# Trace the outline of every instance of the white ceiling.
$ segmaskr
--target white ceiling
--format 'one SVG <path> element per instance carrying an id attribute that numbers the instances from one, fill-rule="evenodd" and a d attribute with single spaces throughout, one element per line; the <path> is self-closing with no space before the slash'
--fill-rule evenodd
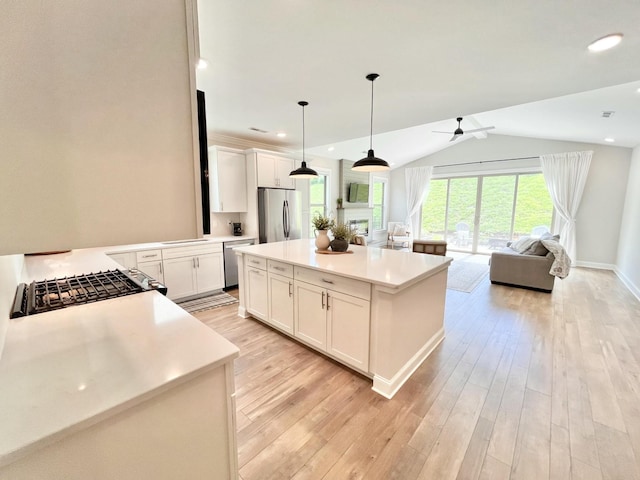
<path id="1" fill-rule="evenodd" d="M 310 102 L 305 112 L 307 153 L 328 158 L 360 159 L 368 148 L 371 84 L 364 77 L 374 71 L 382 76 L 375 82 L 374 147 L 377 155 L 398 166 L 450 146 L 448 135 L 431 132 L 456 128 L 455 116 L 463 116 L 462 129 L 493 125 L 497 127 L 488 133 L 601 143 L 607 135 L 617 139 L 613 145 L 632 147 L 640 144 L 640 57 L 640 3 L 636 0 L 590 0 L 577 3 L 554 0 L 523 0 L 504 2 L 402 0 L 264 0 L 249 3 L 225 0 L 199 0 L 200 55 L 209 62 L 209 68 L 197 72 L 198 87 L 206 92 L 208 132 L 298 150 L 302 145 L 302 114 L 299 99 Z M 624 39 L 617 48 L 595 55 L 585 48 L 592 41 L 614 31 L 624 33 Z M 616 111 L 610 119 L 600 117 L 603 110 Z M 281 130 L 288 134 L 283 140 L 274 135 Z M 252 132 L 251 126 L 269 133 Z"/>

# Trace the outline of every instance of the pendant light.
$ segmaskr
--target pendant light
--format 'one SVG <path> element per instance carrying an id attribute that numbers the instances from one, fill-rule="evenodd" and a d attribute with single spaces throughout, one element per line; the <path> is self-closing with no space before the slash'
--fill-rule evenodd
<path id="1" fill-rule="evenodd" d="M 289 177 L 297 179 L 309 179 L 317 177 L 318 173 L 312 169 L 307 167 L 305 159 L 305 134 L 304 111 L 304 107 L 308 105 L 308 102 L 304 101 L 299 101 L 298 105 L 302 106 L 302 127 L 303 125 L 302 134 L 303 143 L 302 150 L 302 162 L 300 167 L 290 172 Z"/>
<path id="2" fill-rule="evenodd" d="M 371 119 L 370 142 L 370 148 L 368 151 L 367 157 L 361 159 L 354 163 L 351 170 L 357 171 L 368 172 L 390 170 L 389 164 L 385 160 L 375 157 L 372 145 L 373 119 L 373 82 L 380 76 L 374 72 L 366 76 L 367 80 L 371 81 Z"/>

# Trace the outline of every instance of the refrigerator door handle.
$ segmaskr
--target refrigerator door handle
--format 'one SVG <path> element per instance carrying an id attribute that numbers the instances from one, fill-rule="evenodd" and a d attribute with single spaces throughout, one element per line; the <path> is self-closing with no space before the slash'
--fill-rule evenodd
<path id="1" fill-rule="evenodd" d="M 289 238 L 290 231 L 289 218 L 289 214 L 288 201 L 284 199 L 283 206 L 283 231 L 285 239 L 286 240 L 290 239 Z"/>

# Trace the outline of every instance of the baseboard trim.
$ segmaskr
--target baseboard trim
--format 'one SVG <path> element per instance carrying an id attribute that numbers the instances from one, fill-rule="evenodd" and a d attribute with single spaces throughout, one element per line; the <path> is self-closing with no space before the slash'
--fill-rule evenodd
<path id="1" fill-rule="evenodd" d="M 615 270 L 615 265 L 611 264 L 599 263 L 595 262 L 577 261 L 576 261 L 574 265 L 576 267 L 581 267 L 597 269 L 610 270 Z"/>
<path id="2" fill-rule="evenodd" d="M 374 373 L 372 390 L 390 400 L 424 361 L 433 351 L 445 337 L 444 326 L 394 375 L 392 379 L 387 379 Z"/>
<path id="3" fill-rule="evenodd" d="M 623 283 L 628 290 L 635 296 L 638 301 L 640 301 L 640 288 L 633 284 L 633 282 L 623 273 L 616 267 L 614 270 L 614 272 Z"/>

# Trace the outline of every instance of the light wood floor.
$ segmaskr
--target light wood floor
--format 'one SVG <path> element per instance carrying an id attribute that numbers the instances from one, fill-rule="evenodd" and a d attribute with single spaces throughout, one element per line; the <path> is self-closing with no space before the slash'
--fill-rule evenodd
<path id="1" fill-rule="evenodd" d="M 446 338 L 391 401 L 371 392 L 371 381 L 357 375 L 251 319 L 236 317 L 237 304 L 195 315 L 241 348 L 241 356 L 235 363 L 237 395 L 238 440 L 240 473 L 243 480 L 292 478 L 363 479 L 640 479 L 640 305 L 612 272 L 575 268 L 566 280 L 557 282 L 552 295 L 490 284 L 487 278 L 470 294 L 447 290 Z"/>

